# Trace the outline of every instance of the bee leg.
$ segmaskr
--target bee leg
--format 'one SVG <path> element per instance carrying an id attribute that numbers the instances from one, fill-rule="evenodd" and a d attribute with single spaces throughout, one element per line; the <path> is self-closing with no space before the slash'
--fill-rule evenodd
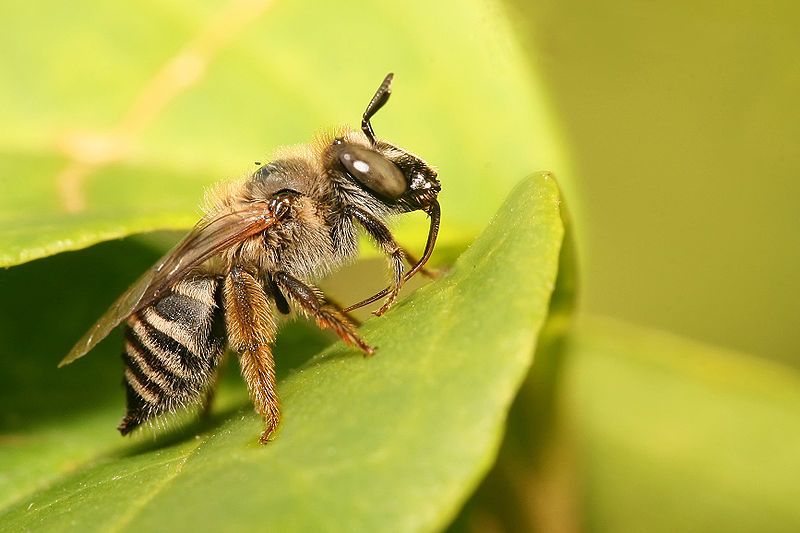
<path id="1" fill-rule="evenodd" d="M 271 347 L 275 338 L 277 327 L 269 303 L 268 297 L 259 281 L 250 273 L 238 267 L 234 267 L 226 277 L 223 287 L 223 298 L 228 336 L 230 346 L 239 353 L 242 373 L 247 384 L 251 398 L 256 410 L 264 419 L 266 427 L 260 438 L 261 444 L 266 444 L 279 424 L 280 414 L 275 375 L 275 367 Z"/>
<path id="2" fill-rule="evenodd" d="M 422 267 L 419 271 L 419 273 L 430 279 L 436 279 L 441 276 L 441 272 L 437 269 L 432 270 L 425 267 Z M 406 261 L 412 266 L 418 263 L 419 261 L 415 255 L 411 253 L 404 247 L 400 247 Z"/>
<path id="3" fill-rule="evenodd" d="M 371 214 L 357 208 L 350 208 L 349 213 L 365 230 L 387 256 L 392 274 L 392 281 L 390 289 L 383 305 L 372 314 L 379 316 L 383 315 L 394 303 L 404 282 L 404 264 L 405 254 L 403 250 L 396 242 L 387 226 Z"/>
<path id="4" fill-rule="evenodd" d="M 357 347 L 363 351 L 366 357 L 373 355 L 375 350 L 361 339 L 353 326 L 342 311 L 325 299 L 319 290 L 306 284 L 283 271 L 272 272 L 272 278 L 281 290 L 292 302 L 296 304 L 301 312 L 310 318 L 314 319 L 321 328 L 331 329 L 346 343 Z"/>
<path id="5" fill-rule="evenodd" d="M 268 293 L 273 299 L 278 310 L 281 314 L 288 315 L 291 311 L 289 304 L 280 289 L 272 278 L 268 273 L 266 276 L 266 288 Z M 342 312 L 350 322 L 357 327 L 361 325 L 361 322 L 350 314 L 343 311 Z M 338 309 L 342 307 L 335 301 L 328 297 L 326 297 L 326 301 Z"/>
<path id="6" fill-rule="evenodd" d="M 350 313 L 343 310 L 343 307 L 338 300 L 325 295 L 324 300 L 330 305 L 335 308 L 346 317 L 347 321 L 357 328 L 361 326 L 362 324 L 361 320 L 354 316 Z"/>
<path id="7" fill-rule="evenodd" d="M 381 316 L 387 312 L 395 302 L 398 296 L 404 282 L 404 255 L 402 250 L 398 247 L 389 252 L 389 262 L 393 277 L 391 288 L 382 306 L 377 310 L 372 313 L 376 316 Z"/>
<path id="8" fill-rule="evenodd" d="M 269 273 L 265 277 L 267 291 L 272 297 L 277 309 L 281 314 L 286 315 L 290 314 L 291 310 L 288 302 Z"/>

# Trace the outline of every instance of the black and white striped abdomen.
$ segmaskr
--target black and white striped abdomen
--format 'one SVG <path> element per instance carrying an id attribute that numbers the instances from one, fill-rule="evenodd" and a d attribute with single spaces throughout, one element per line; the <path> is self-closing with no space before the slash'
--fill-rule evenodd
<path id="1" fill-rule="evenodd" d="M 215 370 L 224 349 L 224 323 L 216 301 L 218 279 L 211 277 L 196 277 L 179 281 L 170 292 L 152 305 L 130 316 L 125 331 L 125 383 L 127 394 L 127 414 L 118 428 L 124 436 L 147 419 L 199 401 L 213 381 Z"/>

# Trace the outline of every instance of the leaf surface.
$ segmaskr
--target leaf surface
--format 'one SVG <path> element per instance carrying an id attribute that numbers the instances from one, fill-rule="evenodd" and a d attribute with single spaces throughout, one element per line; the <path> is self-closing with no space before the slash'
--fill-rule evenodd
<path id="1" fill-rule="evenodd" d="M 119 348 L 106 341 L 88 361 L 67 367 L 73 390 L 62 390 L 70 380 L 54 381 L 50 399 L 57 400 L 48 410 L 26 404 L 23 392 L 9 402 L 17 407 L 6 412 L 5 426 L 17 427 L 17 440 L 6 439 L 0 459 L 0 472 L 20 482 L 1 485 L 0 497 L 8 503 L 0 513 L 0 521 L 14 529 L 57 530 L 66 527 L 87 530 L 195 529 L 348 530 L 432 530 L 446 525 L 494 460 L 508 409 L 531 363 L 538 333 L 546 317 L 557 273 L 563 231 L 557 186 L 549 174 L 537 174 L 517 187 L 482 236 L 462 255 L 448 275 L 416 291 L 383 318 L 370 320 L 361 329 L 366 339 L 380 349 L 374 358 L 366 360 L 340 343 L 302 363 L 303 351 L 314 338 L 284 341 L 277 351 L 284 420 L 276 440 L 265 447 L 256 444 L 261 426 L 240 386 L 228 387 L 211 421 L 151 438 L 147 433 L 121 446 L 113 431 L 123 397 L 107 379 L 112 369 L 103 358 Z M 63 419 L 55 415 L 75 408 L 75 416 Z M 59 477 L 45 475 L 48 468 L 62 471 Z M 27 266 L 5 273 L 23 276 Z M 40 472 L 39 480 L 30 479 L 29 472 Z M 28 375 L 31 388 L 42 386 Z M 41 455 L 33 454 L 32 440 Z"/>

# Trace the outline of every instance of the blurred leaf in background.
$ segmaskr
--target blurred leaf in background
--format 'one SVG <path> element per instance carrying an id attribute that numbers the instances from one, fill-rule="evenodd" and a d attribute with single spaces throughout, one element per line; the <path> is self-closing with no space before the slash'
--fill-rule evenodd
<path id="1" fill-rule="evenodd" d="M 800 468 L 800 376 L 772 362 L 606 319 L 584 319 L 567 357 L 565 398 L 575 414 L 576 463 L 581 464 L 587 529 L 597 531 L 750 531 L 792 532 L 800 527 L 800 509 L 797 505 L 800 484 L 796 474 Z"/>
<path id="2" fill-rule="evenodd" d="M 655 3 L 627 0 L 608 2 L 539 0 L 535 2 L 503 0 L 540 79 L 569 148 L 574 176 L 566 190 L 573 206 L 582 264 L 585 309 L 677 332 L 739 350 L 800 365 L 800 275 L 800 235 L 796 201 L 800 194 L 800 106 L 796 105 L 800 87 L 799 3 L 788 1 L 675 2 Z"/>

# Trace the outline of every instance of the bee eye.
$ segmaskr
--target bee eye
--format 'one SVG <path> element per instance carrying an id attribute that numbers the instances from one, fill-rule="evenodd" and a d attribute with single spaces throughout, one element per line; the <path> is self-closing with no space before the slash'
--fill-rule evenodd
<path id="1" fill-rule="evenodd" d="M 371 150 L 351 145 L 342 149 L 339 154 L 339 159 L 351 177 L 378 195 L 390 200 L 398 200 L 407 190 L 407 179 L 396 165 L 378 153 Z"/>

